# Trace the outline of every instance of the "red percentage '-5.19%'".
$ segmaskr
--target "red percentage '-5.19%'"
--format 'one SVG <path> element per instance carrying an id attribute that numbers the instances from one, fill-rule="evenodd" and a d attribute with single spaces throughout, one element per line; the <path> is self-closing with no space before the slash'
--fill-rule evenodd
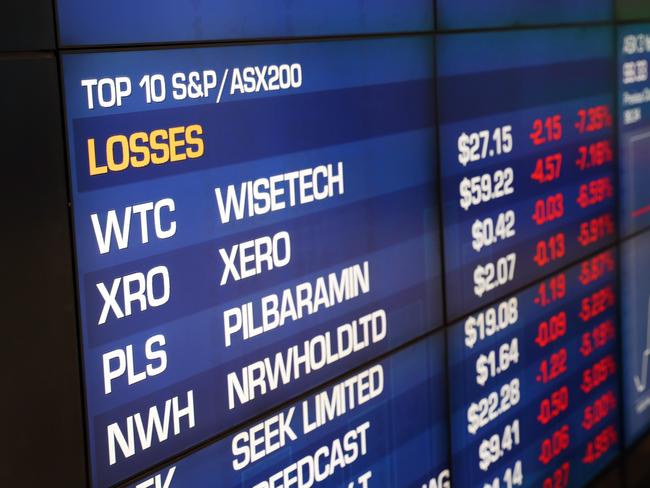
<path id="1" fill-rule="evenodd" d="M 616 329 L 612 320 L 608 320 L 594 327 L 591 331 L 585 332 L 582 335 L 580 351 L 584 357 L 588 357 L 594 352 L 604 347 L 613 340 L 615 339 L 616 333 Z"/>

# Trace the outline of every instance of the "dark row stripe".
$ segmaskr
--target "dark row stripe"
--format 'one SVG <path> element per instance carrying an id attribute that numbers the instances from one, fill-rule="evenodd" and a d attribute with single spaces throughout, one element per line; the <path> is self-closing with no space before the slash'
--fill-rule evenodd
<path id="1" fill-rule="evenodd" d="M 614 87 L 611 74 L 614 67 L 611 59 L 607 58 L 595 59 L 479 73 L 473 73 L 439 78 L 438 82 L 440 123 L 444 124 L 493 115 L 505 112 L 524 110 L 528 108 L 553 104 L 573 99 L 586 98 L 606 93 L 613 93 Z"/>
<path id="2" fill-rule="evenodd" d="M 215 104 L 79 119 L 74 120 L 75 163 L 79 191 L 83 192 L 166 176 L 196 171 L 302 151 L 432 127 L 434 123 L 433 79 L 424 79 L 381 85 L 367 86 L 320 92 L 252 99 L 221 104 Z M 201 124 L 204 130 L 205 155 L 198 159 L 134 169 L 91 177 L 89 173 L 87 138 L 95 138 L 99 164 L 103 164 L 106 139 L 113 135 L 190 125 Z"/>
<path id="3" fill-rule="evenodd" d="M 91 345 L 95 345 L 123 337 L 126 329 L 131 333 L 189 315 L 229 301 L 255 293 L 262 289 L 281 285 L 298 276 L 304 276 L 413 238 L 424 236 L 428 230 L 421 211 L 431 205 L 432 187 L 425 185 L 385 195 L 372 199 L 277 223 L 219 239 L 182 248 L 163 254 L 86 274 L 83 279 L 86 297 L 84 321 Z M 136 271 L 143 272 L 166 262 L 173 285 L 170 301 L 160 308 L 150 309 L 116 321 L 111 313 L 108 323 L 100 328 L 95 324 L 104 303 L 96 288 L 97 283 L 104 282 L 110 291 L 114 279 Z M 224 265 L 219 255 L 219 248 L 230 249 L 233 245 L 263 236 L 271 236 L 284 229 L 290 233 L 292 249 L 291 263 L 286 267 L 272 270 L 254 278 L 229 283 L 221 288 L 219 284 Z M 405 256 L 404 260 L 425 260 L 423 256 Z M 315 240 L 319 242 L 318 248 L 306 244 Z M 374 229 L 369 235 L 367 229 Z M 399 232 L 394 231 L 399 224 Z"/>

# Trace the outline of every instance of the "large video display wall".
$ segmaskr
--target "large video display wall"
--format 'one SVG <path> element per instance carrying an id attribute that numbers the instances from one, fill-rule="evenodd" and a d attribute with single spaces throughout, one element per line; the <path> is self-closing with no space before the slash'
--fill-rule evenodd
<path id="1" fill-rule="evenodd" d="M 358 487 L 561 488 L 586 486 L 650 429 L 649 367 L 650 185 L 650 12 L 643 2 L 470 0 L 278 1 L 56 0 L 57 55 L 63 105 L 89 484 L 95 487 Z"/>

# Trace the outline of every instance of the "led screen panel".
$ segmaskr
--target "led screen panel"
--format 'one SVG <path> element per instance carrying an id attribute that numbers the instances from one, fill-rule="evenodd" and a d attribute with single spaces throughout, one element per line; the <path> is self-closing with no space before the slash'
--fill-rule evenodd
<path id="1" fill-rule="evenodd" d="M 442 35 L 437 41 L 441 163 L 447 309 L 450 318 L 457 318 L 602 248 L 613 241 L 616 236 L 614 142 L 612 118 L 614 95 L 611 28 L 593 28 L 517 31 Z"/>
<path id="2" fill-rule="evenodd" d="M 648 64 L 650 60 L 650 24 L 623 25 L 618 28 L 619 70 L 619 114 L 620 190 L 620 218 L 621 234 L 625 236 L 650 226 L 650 193 L 648 189 L 650 185 L 650 101 L 648 94 L 650 87 Z"/>
<path id="3" fill-rule="evenodd" d="M 118 482 L 263 412 L 441 325 L 442 320 L 435 148 L 432 37 L 420 36 L 388 39 L 64 55 L 63 59 L 88 415 L 93 480 L 101 487 Z M 173 423 L 164 435 L 136 436 L 138 422 L 146 422 L 154 413 Z"/>
<path id="4" fill-rule="evenodd" d="M 287 486 L 344 486 L 363 488 L 375 486 L 423 486 L 448 487 L 450 482 L 444 354 L 444 336 L 436 334 L 347 376 L 278 412 L 269 413 L 258 421 L 226 438 L 168 465 L 132 484 L 130 488 L 143 488 L 157 482 L 167 482 L 169 486 L 190 486 L 196 488 L 219 486 L 225 488 Z"/>
<path id="5" fill-rule="evenodd" d="M 451 327 L 448 335 L 451 398 L 452 470 L 455 487 L 500 486 L 583 486 L 606 466 L 619 452 L 621 443 L 618 423 L 620 404 L 618 381 L 618 334 L 616 300 L 616 252 L 608 250 L 483 309 Z"/>
<path id="6" fill-rule="evenodd" d="M 626 442 L 630 444 L 646 432 L 650 426 L 650 390 L 648 390 L 648 361 L 650 355 L 650 234 L 646 232 L 630 239 L 621 245 L 621 309 L 624 365 L 623 374 L 623 384 L 626 409 L 625 414 L 625 424 Z"/>

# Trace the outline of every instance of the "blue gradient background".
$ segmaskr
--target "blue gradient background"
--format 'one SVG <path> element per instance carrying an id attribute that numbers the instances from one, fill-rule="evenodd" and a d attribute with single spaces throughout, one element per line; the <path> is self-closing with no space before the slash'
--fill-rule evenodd
<path id="1" fill-rule="evenodd" d="M 310 1 L 268 0 L 57 0 L 60 38 L 63 45 L 89 45 L 128 44 L 288 37 L 426 31 L 432 30 L 434 25 L 433 0 L 316 0 Z"/>
<path id="2" fill-rule="evenodd" d="M 495 27 L 504 27 L 598 21 L 604 21 L 612 19 L 612 9 L 611 0 L 463 0 L 437 0 L 437 14 L 438 28 L 444 30 L 467 29 Z"/>

